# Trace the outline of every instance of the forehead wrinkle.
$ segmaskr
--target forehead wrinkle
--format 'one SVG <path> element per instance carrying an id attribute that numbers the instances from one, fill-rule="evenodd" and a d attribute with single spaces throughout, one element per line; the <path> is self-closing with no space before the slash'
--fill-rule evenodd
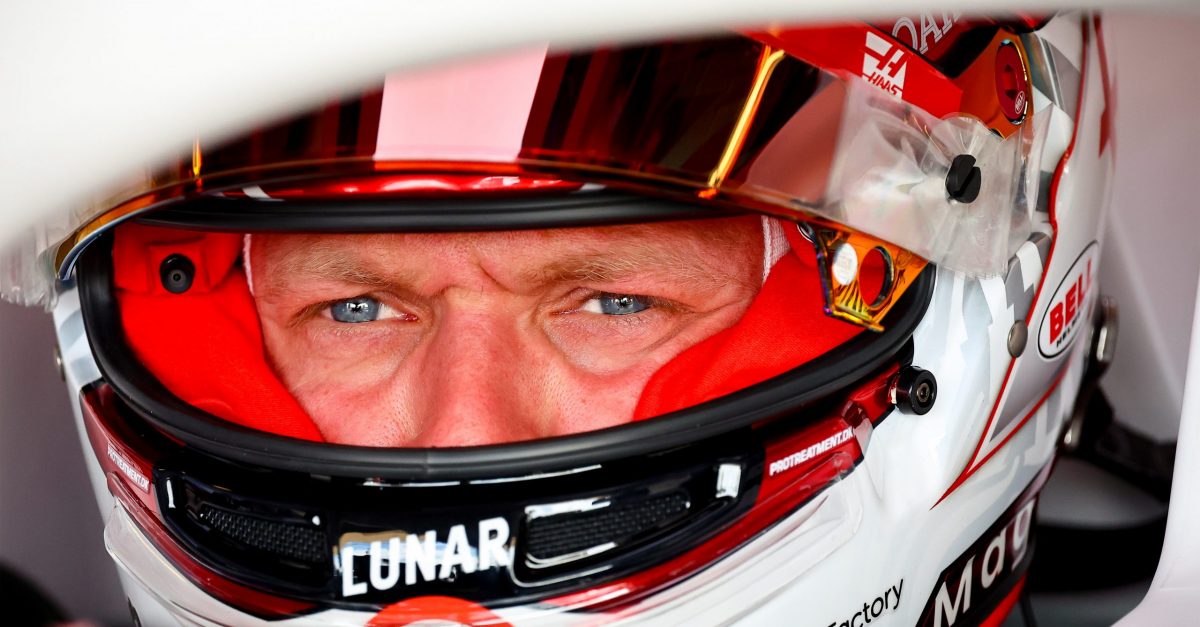
<path id="1" fill-rule="evenodd" d="M 343 247 L 322 239 L 316 239 L 309 245 L 288 252 L 268 268 L 267 281 L 278 289 L 289 290 L 289 283 L 298 283 L 306 279 L 324 279 L 371 287 L 384 287 L 396 281 L 367 267 L 369 262 L 359 258 L 352 252 Z"/>

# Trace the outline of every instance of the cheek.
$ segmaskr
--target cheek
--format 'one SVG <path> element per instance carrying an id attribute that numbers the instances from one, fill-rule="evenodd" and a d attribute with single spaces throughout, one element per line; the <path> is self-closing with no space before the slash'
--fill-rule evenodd
<path id="1" fill-rule="evenodd" d="M 417 428 L 404 408 L 409 404 L 403 393 L 404 389 L 393 385 L 361 386 L 344 386 L 327 383 L 318 387 L 307 388 L 296 393 L 297 399 L 309 414 L 326 440 L 333 443 L 363 446 L 396 447 L 406 445 L 418 435 Z"/>
<path id="2" fill-rule="evenodd" d="M 649 380 L 662 364 L 658 362 L 648 362 L 616 374 L 598 375 L 584 372 L 574 368 L 565 368 L 558 370 L 552 380 L 557 388 L 563 391 L 559 397 L 557 418 L 551 426 L 549 435 L 568 435 L 630 423 L 642 391 Z"/>
<path id="3" fill-rule="evenodd" d="M 401 365 L 417 340 L 412 336 L 330 338 L 323 336 L 313 337 L 299 329 L 280 328 L 264 324 L 264 337 L 269 359 L 281 381 L 312 419 L 326 440 L 334 443 L 373 446 L 398 446 L 412 439 L 415 430 L 401 408 L 408 405 L 403 377 L 396 375 Z"/>
<path id="4" fill-rule="evenodd" d="M 553 435 L 565 435 L 614 426 L 631 422 L 642 392 L 655 373 L 680 354 L 737 323 L 748 309 L 757 290 L 729 287 L 715 298 L 721 305 L 682 324 L 664 339 L 652 346 L 634 351 L 622 351 L 604 360 L 613 367 L 599 371 L 589 366 L 593 364 L 575 359 L 567 359 L 558 363 L 550 379 L 554 388 L 560 390 L 557 417 L 550 429 Z M 610 341 L 617 336 L 609 335 Z"/>

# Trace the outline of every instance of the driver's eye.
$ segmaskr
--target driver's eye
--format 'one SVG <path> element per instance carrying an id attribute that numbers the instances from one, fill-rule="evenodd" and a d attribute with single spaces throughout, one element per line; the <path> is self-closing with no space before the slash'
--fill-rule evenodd
<path id="1" fill-rule="evenodd" d="M 605 293 L 592 298 L 585 302 L 581 309 L 588 312 L 609 315 L 625 315 L 638 313 L 650 308 L 652 304 L 650 298 L 643 296 L 624 294 L 609 294 Z"/>
<path id="2" fill-rule="evenodd" d="M 329 311 L 332 318 L 336 321 L 346 323 L 354 323 L 371 322 L 378 319 L 381 305 L 379 301 L 368 296 L 357 297 L 337 302 L 330 305 Z"/>

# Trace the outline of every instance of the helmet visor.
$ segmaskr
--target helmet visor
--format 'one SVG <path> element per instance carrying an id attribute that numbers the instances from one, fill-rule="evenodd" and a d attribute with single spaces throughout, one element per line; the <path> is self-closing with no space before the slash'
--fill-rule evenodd
<path id="1" fill-rule="evenodd" d="M 1014 245 L 1027 235 L 1031 195 L 1021 179 L 1030 149 L 1029 135 L 994 111 L 963 111 L 959 88 L 948 81 L 902 92 L 866 82 L 861 59 L 832 63 L 819 52 L 832 33 L 857 47 L 875 33 L 861 29 L 827 29 L 820 39 L 797 32 L 726 36 L 581 51 L 524 50 L 489 59 L 386 78 L 380 88 L 223 143 L 200 138 L 190 154 L 114 196 L 117 202 L 79 212 L 81 227 L 58 250 L 54 261 L 60 276 L 67 276 L 82 244 L 113 220 L 200 193 L 264 197 L 297 192 L 296 177 L 356 177 L 327 187 L 323 192 L 367 196 L 408 191 L 374 175 L 423 172 L 480 173 L 480 186 L 504 186 L 505 177 L 538 177 L 590 182 L 705 202 L 730 204 L 793 218 L 830 220 L 891 243 L 950 268 L 978 275 L 1001 274 Z M 899 51 L 910 84 L 939 75 L 922 57 Z M 36 287 L 27 285 L 27 299 L 36 296 Z"/>

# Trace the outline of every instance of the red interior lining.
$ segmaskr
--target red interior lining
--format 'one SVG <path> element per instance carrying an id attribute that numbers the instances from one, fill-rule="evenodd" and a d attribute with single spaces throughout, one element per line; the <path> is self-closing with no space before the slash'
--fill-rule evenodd
<path id="1" fill-rule="evenodd" d="M 243 242 L 240 235 L 202 233 L 130 224 L 117 228 L 113 251 L 117 297 L 126 338 L 137 357 L 171 392 L 189 404 L 234 423 L 257 430 L 314 441 L 323 440 L 315 424 L 276 377 L 265 356 L 257 314 L 239 261 Z M 653 375 L 643 392 L 633 419 L 644 419 L 704 402 L 768 379 L 802 364 L 855 336 L 862 329 L 826 316 L 810 246 L 786 254 L 775 266 L 758 297 L 738 323 L 683 352 Z M 165 258 L 174 253 L 186 255 L 198 266 L 194 285 L 184 294 L 168 293 L 161 285 L 157 270 Z"/>
<path id="2" fill-rule="evenodd" d="M 683 352 L 654 375 L 643 390 L 634 419 L 643 419 L 691 406 L 734 392 L 784 373 L 824 353 L 854 336 L 863 329 L 825 315 L 815 264 L 806 263 L 795 250 L 779 260 L 754 302 L 738 323 Z M 812 255 L 810 246 L 802 254 Z"/>
<path id="3" fill-rule="evenodd" d="M 114 277 L 125 336 L 137 357 L 171 392 L 189 404 L 234 423 L 270 433 L 316 441 L 323 439 L 312 420 L 275 375 L 265 359 L 258 317 L 239 260 L 242 239 L 240 235 L 196 233 L 127 224 L 117 229 L 114 247 Z M 164 258 L 174 253 L 186 254 L 198 268 L 193 286 L 183 294 L 171 294 L 162 287 L 157 271 Z"/>

